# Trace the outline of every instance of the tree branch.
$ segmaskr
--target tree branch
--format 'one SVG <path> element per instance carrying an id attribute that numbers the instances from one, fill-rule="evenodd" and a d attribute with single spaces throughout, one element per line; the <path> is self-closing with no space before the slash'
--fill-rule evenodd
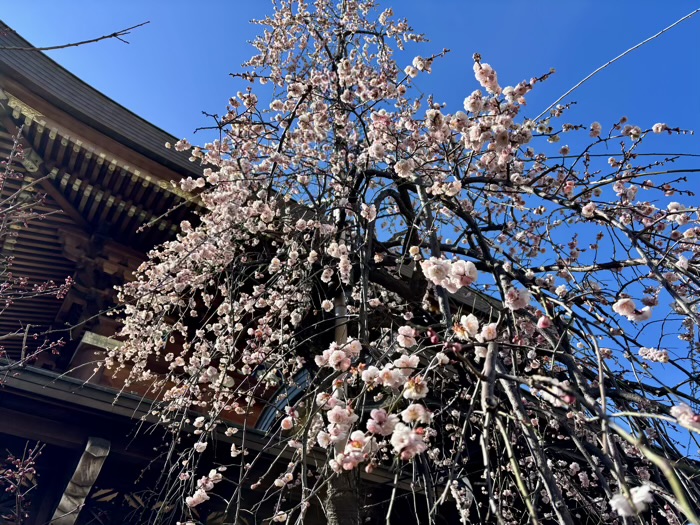
<path id="1" fill-rule="evenodd" d="M 126 44 L 130 43 L 122 37 L 130 34 L 133 30 L 149 24 L 150 20 L 106 35 L 95 38 L 71 43 L 59 45 L 43 47 L 4 46 L 0 46 L 0 51 L 19 51 L 42 52 L 58 50 L 90 44 L 110 39 L 116 39 Z"/>

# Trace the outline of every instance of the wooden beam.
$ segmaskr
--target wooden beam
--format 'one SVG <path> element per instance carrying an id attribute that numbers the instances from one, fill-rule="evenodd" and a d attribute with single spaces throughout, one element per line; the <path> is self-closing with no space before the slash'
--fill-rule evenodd
<path id="1" fill-rule="evenodd" d="M 30 440 L 43 442 L 63 448 L 76 449 L 82 448 L 84 437 L 78 426 L 52 420 L 42 415 L 18 412 L 18 411 L 0 406 L 0 418 L 3 422 L 2 433 Z"/>
<path id="2" fill-rule="evenodd" d="M 98 334 L 87 330 L 83 335 L 80 345 L 90 345 L 102 349 L 111 350 L 122 347 L 124 343 L 115 339 Z"/>
<path id="3" fill-rule="evenodd" d="M 90 437 L 73 475 L 67 485 L 51 521 L 52 525 L 73 525 L 77 520 L 78 516 L 93 485 L 97 478 L 110 451 L 110 442 L 101 438 Z"/>

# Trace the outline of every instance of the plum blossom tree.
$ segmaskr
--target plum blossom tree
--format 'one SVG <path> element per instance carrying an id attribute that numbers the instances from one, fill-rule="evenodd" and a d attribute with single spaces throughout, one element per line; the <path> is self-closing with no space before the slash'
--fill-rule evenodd
<path id="1" fill-rule="evenodd" d="M 406 490 L 421 524 L 446 516 L 463 523 L 624 523 L 628 516 L 645 522 L 696 523 L 700 496 L 695 450 L 700 423 L 696 393 L 700 284 L 698 211 L 686 204 L 685 178 L 667 167 L 676 157 L 642 155 L 655 134 L 685 133 L 667 124 L 632 126 L 623 118 L 609 125 L 565 123 L 566 106 L 557 106 L 536 120 L 524 116 L 526 96 L 551 73 L 502 88 L 495 70 L 477 54 L 472 68 L 479 87 L 466 93 L 463 108 L 453 112 L 433 98 L 414 94 L 412 79 L 428 74 L 443 52 L 399 65 L 393 51 L 425 41 L 389 9 L 378 12 L 373 0 L 276 1 L 274 14 L 258 22 L 265 30 L 254 42 L 257 52 L 237 77 L 247 86 L 230 99 L 225 114 L 216 120 L 221 139 L 197 148 L 183 140 L 174 145 L 204 167 L 203 178 L 181 181 L 203 204 L 198 224 L 182 223 L 178 238 L 157 248 L 120 293 L 125 304 L 124 345 L 107 356 L 106 366 L 129 371 L 129 382 L 148 381 L 160 402 L 155 412 L 178 439 L 190 432 L 194 442 L 180 449 L 172 493 L 194 524 L 199 506 L 215 500 L 227 508 L 227 524 L 253 513 L 257 522 L 304 523 L 312 502 L 324 497 L 327 523 L 352 525 L 366 519 L 389 523 L 397 500 Z M 267 429 L 269 450 L 247 456 L 245 439 L 232 447 L 230 461 L 208 465 L 204 452 L 219 432 L 237 433 L 230 415 L 248 419 L 241 433 L 253 425 L 260 408 L 276 410 L 277 423 Z M 395 479 L 387 504 L 363 511 L 358 486 L 368 472 L 386 471 Z M 251 467 L 267 452 L 274 466 L 261 474 Z M 242 492 L 259 490 L 265 503 L 247 504 Z M 568 135 L 581 148 L 554 145 Z M 298 393 L 273 400 L 272 391 Z"/>

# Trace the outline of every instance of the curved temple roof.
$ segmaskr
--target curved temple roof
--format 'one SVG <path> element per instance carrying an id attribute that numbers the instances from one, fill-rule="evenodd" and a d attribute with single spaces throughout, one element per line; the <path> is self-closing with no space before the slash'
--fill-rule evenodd
<path id="1" fill-rule="evenodd" d="M 11 50 L 2 48 L 20 48 L 31 49 L 33 46 L 0 20 L 0 77 L 4 80 L 10 79 L 26 88 L 49 103 L 99 132 L 121 143 L 139 153 L 183 175 L 196 175 L 199 171 L 198 167 L 188 161 L 188 155 L 164 148 L 165 142 L 177 140 L 176 138 L 140 117 L 99 92 L 40 52 Z"/>

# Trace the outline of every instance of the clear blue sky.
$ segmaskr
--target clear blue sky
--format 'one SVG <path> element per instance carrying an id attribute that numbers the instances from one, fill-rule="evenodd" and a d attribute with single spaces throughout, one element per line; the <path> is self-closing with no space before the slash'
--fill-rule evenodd
<path id="1" fill-rule="evenodd" d="M 209 0 L 199 3 L 182 0 L 73 0 L 69 1 L 30 0 L 0 12 L 3 20 L 36 46 L 53 45 L 95 37 L 148 20 L 152 23 L 129 36 L 129 46 L 115 40 L 49 53 L 52 58 L 97 89 L 148 120 L 179 137 L 192 137 L 193 129 L 209 124 L 200 112 L 221 112 L 228 98 L 239 89 L 227 75 L 253 54 L 247 43 L 259 29 L 247 22 L 272 11 L 269 0 Z M 417 85 L 457 111 L 464 97 L 476 87 L 471 71 L 471 53 L 478 52 L 498 70 L 502 86 L 557 68 L 557 74 L 529 97 L 529 116 L 533 116 L 595 68 L 698 7 L 698 2 L 645 0 L 581 1 L 537 0 L 524 7 L 522 1 L 502 1 L 493 5 L 467 0 L 385 0 L 382 6 L 392 6 L 398 15 L 406 16 L 417 31 L 425 33 L 432 41 L 410 53 L 428 55 L 447 47 L 453 52 L 435 66 L 433 76 L 419 78 Z M 643 128 L 660 120 L 674 126 L 700 129 L 700 14 L 604 71 L 570 97 L 580 103 L 566 121 L 586 123 L 599 119 L 605 125 L 624 115 Z M 700 136 L 660 144 L 664 149 L 700 153 Z"/>

